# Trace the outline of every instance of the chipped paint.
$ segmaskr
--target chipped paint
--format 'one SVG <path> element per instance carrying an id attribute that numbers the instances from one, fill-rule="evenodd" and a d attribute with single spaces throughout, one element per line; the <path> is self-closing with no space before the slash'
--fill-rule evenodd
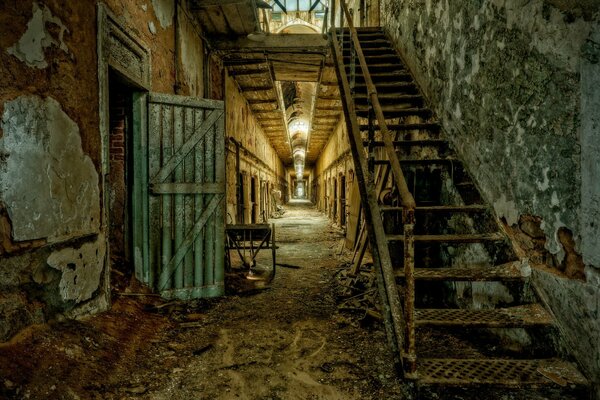
<path id="1" fill-rule="evenodd" d="M 173 22 L 175 10 L 174 1 L 172 0 L 152 0 L 152 3 L 155 15 L 163 29 L 167 28 L 171 26 Z"/>
<path id="2" fill-rule="evenodd" d="M 8 54 L 11 54 L 31 67 L 42 69 L 47 67 L 48 63 L 45 58 L 45 50 L 53 45 L 69 55 L 70 53 L 69 49 L 64 41 L 64 34 L 70 32 L 59 18 L 53 15 L 48 7 L 34 2 L 33 5 L 33 15 L 31 19 L 28 23 L 26 31 L 17 43 L 7 49 Z M 48 25 L 53 25 L 58 27 L 58 34 L 52 34 L 57 29 L 48 30 Z"/>
<path id="3" fill-rule="evenodd" d="M 51 254 L 48 258 L 47 262 L 49 266 L 60 271 L 62 275 L 59 285 L 59 289 L 62 299 L 66 301 L 74 301 L 77 303 L 90 299 L 100 286 L 100 279 L 103 268 L 106 250 L 104 237 L 101 234 L 94 243 L 85 243 L 79 249 L 68 248 L 57 251 Z"/>
<path id="4" fill-rule="evenodd" d="M 49 243 L 100 231 L 100 214 L 98 176 L 90 157 L 83 153 L 78 125 L 61 109 L 60 103 L 50 97 L 43 99 L 37 96 L 21 96 L 4 104 L 4 111 L 0 125 L 4 133 L 0 141 L 0 201 L 5 204 L 12 222 L 12 236 L 15 241 L 21 241 L 47 238 Z"/>
<path id="5" fill-rule="evenodd" d="M 497 215 L 506 219 L 508 225 L 515 225 L 524 214 L 539 217 L 546 241 L 545 246 L 561 262 L 566 255 L 558 234 L 560 228 L 573 232 L 574 250 L 583 255 L 587 283 L 550 274 L 534 274 L 534 283 L 547 293 L 548 301 L 560 324 L 574 339 L 569 344 L 590 376 L 600 377 L 598 337 L 600 330 L 597 307 L 600 292 L 598 268 L 600 264 L 600 122 L 600 95 L 597 88 L 600 83 L 600 15 L 597 11 L 585 17 L 542 0 L 502 0 L 450 2 L 402 2 L 383 0 L 383 22 L 439 117 L 450 140 L 467 166 L 485 200 L 492 204 Z M 596 390 L 600 390 L 600 381 L 596 380 Z"/>

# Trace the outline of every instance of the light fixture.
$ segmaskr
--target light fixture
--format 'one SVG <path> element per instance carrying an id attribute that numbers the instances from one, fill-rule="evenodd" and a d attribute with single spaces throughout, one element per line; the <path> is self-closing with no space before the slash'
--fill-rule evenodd
<path id="1" fill-rule="evenodd" d="M 266 33 L 261 31 L 255 31 L 248 34 L 247 37 L 249 40 L 257 42 L 263 42 L 266 38 Z"/>

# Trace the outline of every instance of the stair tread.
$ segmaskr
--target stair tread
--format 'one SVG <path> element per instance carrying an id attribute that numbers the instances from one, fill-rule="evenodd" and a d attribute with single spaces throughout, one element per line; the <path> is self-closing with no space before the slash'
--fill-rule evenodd
<path id="1" fill-rule="evenodd" d="M 442 268 L 415 268 L 415 279 L 423 281 L 483 281 L 496 281 L 521 280 L 529 276 L 530 271 L 524 270 L 520 261 L 515 261 L 492 267 L 464 267 Z M 398 279 L 404 279 L 404 270 L 398 269 L 395 274 Z"/>
<path id="2" fill-rule="evenodd" d="M 414 209 L 417 211 L 430 212 L 481 212 L 486 211 L 490 208 L 488 206 L 481 204 L 475 204 L 471 205 L 446 205 L 424 206 L 418 206 Z M 404 209 L 402 207 L 388 206 L 381 206 L 380 211 L 384 212 L 397 211 L 401 211 Z"/>
<path id="3" fill-rule="evenodd" d="M 374 51 L 380 52 L 386 54 L 395 54 L 395 49 L 389 46 L 381 46 L 379 47 L 364 47 L 362 48 L 363 52 L 376 52 Z M 344 46 L 343 53 L 346 53 L 350 51 L 349 47 Z"/>
<path id="4" fill-rule="evenodd" d="M 512 307 L 491 309 L 415 309 L 415 318 L 417 326 L 455 326 L 474 327 L 503 328 L 549 325 L 553 325 L 553 317 L 539 304 L 535 303 L 533 304 L 521 305 Z"/>
<path id="5" fill-rule="evenodd" d="M 438 242 L 471 243 L 475 243 L 489 241 L 503 241 L 504 237 L 500 232 L 496 232 L 494 233 L 472 234 L 454 234 L 420 235 L 414 235 L 415 242 Z M 398 235 L 388 234 L 386 237 L 388 241 L 404 241 L 404 235 Z"/>
<path id="6" fill-rule="evenodd" d="M 403 65 L 398 55 L 394 53 L 389 53 L 385 54 L 377 54 L 365 55 L 365 58 L 395 58 L 398 62 L 394 64 L 396 65 Z M 346 55 L 342 57 L 345 59 L 350 59 L 352 55 Z"/>
<path id="7" fill-rule="evenodd" d="M 396 70 L 378 71 L 370 72 L 371 77 L 372 76 L 400 76 L 413 77 L 410 73 L 403 69 L 400 69 Z M 356 75 L 357 78 L 362 78 L 364 77 L 362 73 Z"/>
<path id="8" fill-rule="evenodd" d="M 397 87 L 408 86 L 412 86 L 416 87 L 416 85 L 414 82 L 400 81 L 395 81 L 393 82 L 379 82 L 375 83 L 375 85 L 378 89 L 388 87 L 394 87 L 399 86 Z M 355 85 L 355 89 L 359 87 L 366 87 L 366 83 L 362 82 L 357 82 Z"/>
<path id="9" fill-rule="evenodd" d="M 400 105 L 382 105 L 381 107 L 383 112 L 390 111 L 406 111 L 431 112 L 430 108 L 420 107 L 407 107 L 403 105 L 399 106 Z M 368 105 L 356 105 L 355 107 L 356 111 L 368 111 L 369 107 Z"/>
<path id="10" fill-rule="evenodd" d="M 396 146 L 417 146 L 421 145 L 422 146 L 441 145 L 448 144 L 447 140 L 439 139 L 419 139 L 415 140 L 396 140 L 392 142 Z M 384 146 L 384 141 L 374 141 L 370 144 L 375 147 L 380 147 Z M 369 145 L 369 140 L 363 142 L 364 147 Z"/>
<path id="11" fill-rule="evenodd" d="M 440 127 L 439 123 L 435 122 L 431 122 L 427 123 L 423 123 L 403 124 L 388 124 L 387 126 L 388 130 L 407 130 L 430 129 L 439 129 Z M 368 124 L 361 124 L 360 127 L 361 130 L 368 130 Z M 375 130 L 379 130 L 379 126 L 377 124 L 373 126 Z"/>
<path id="12" fill-rule="evenodd" d="M 446 158 L 435 158 L 421 159 L 401 159 L 398 161 L 402 164 L 442 164 L 449 163 L 458 162 L 458 159 L 450 157 Z M 374 165 L 386 165 L 390 163 L 390 161 L 386 159 L 384 160 L 374 160 Z"/>
<path id="13" fill-rule="evenodd" d="M 381 68 L 388 67 L 397 68 L 405 73 L 409 73 L 408 72 L 400 63 L 394 62 L 389 62 L 385 63 L 379 62 L 373 62 L 368 64 L 369 68 L 375 67 L 376 68 Z M 357 61 L 356 66 L 357 68 L 361 68 L 360 64 Z M 347 68 L 351 68 L 349 64 L 347 64 L 343 65 Z"/>
<path id="14" fill-rule="evenodd" d="M 400 100 L 407 99 L 423 99 L 423 96 L 419 94 L 389 94 L 385 93 L 387 94 L 378 94 L 377 98 L 382 99 L 396 99 Z M 367 99 L 369 96 L 365 93 L 361 93 L 359 94 L 355 94 L 354 97 L 355 100 L 360 99 Z"/>
<path id="15" fill-rule="evenodd" d="M 491 385 L 515 388 L 520 388 L 526 385 L 544 385 L 548 386 L 559 385 L 557 381 L 576 386 L 587 386 L 588 382 L 574 364 L 561 359 L 551 358 L 549 359 L 531 359 L 527 360 L 519 359 L 418 359 L 417 364 L 417 373 L 420 385 L 470 386 L 477 385 Z"/>

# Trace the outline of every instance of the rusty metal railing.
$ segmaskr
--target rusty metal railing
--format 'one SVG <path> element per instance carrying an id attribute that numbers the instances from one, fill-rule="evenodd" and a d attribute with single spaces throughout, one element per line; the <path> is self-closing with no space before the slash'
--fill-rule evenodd
<path id="1" fill-rule="evenodd" d="M 384 281 L 385 292 L 382 296 L 388 303 L 390 321 L 388 330 L 392 329 L 400 355 L 402 366 L 407 377 L 413 375 L 416 371 L 415 321 L 414 240 L 413 230 L 415 221 L 415 200 L 407 185 L 379 99 L 377 91 L 370 74 L 357 32 L 353 24 L 353 17 L 344 0 L 340 0 L 340 13 L 336 15 L 336 0 L 332 0 L 330 4 L 331 32 L 332 45 L 335 55 L 336 68 L 344 105 L 344 112 L 349 126 L 351 146 L 357 148 L 355 159 L 369 171 L 368 175 L 372 181 L 373 171 L 373 163 L 369 166 L 364 158 L 364 148 L 356 120 L 356 115 L 351 94 L 354 90 L 355 80 L 356 60 L 358 60 L 366 83 L 369 116 L 368 120 L 369 138 L 373 140 L 374 119 L 377 120 L 395 185 L 398 190 L 403 211 L 404 245 L 404 272 L 405 276 L 404 311 L 396 298 L 398 295 L 393 268 L 389 259 L 389 250 L 380 215 L 372 215 L 374 210 L 379 210 L 378 205 L 372 203 L 372 197 L 367 192 L 363 199 L 363 208 L 374 226 L 369 233 L 376 241 L 370 240 L 375 251 L 374 258 L 379 258 L 381 270 L 380 276 Z M 345 64 L 343 59 L 344 35 L 343 29 L 346 23 L 349 34 L 350 58 L 350 83 L 345 70 Z M 338 42 L 336 22 L 338 16 L 342 40 Z M 374 191 L 373 183 L 366 179 L 364 187 Z M 370 208 L 371 212 L 365 209 Z"/>

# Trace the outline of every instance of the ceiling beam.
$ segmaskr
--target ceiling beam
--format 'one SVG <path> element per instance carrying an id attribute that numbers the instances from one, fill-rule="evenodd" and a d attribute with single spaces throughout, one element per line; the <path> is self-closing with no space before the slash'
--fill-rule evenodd
<path id="1" fill-rule="evenodd" d="M 225 59 L 223 62 L 224 66 L 242 66 L 255 65 L 266 64 L 267 62 L 266 58 L 250 59 L 237 58 L 235 59 Z"/>
<path id="2" fill-rule="evenodd" d="M 192 0 L 192 8 L 198 8 L 211 7 L 227 5 L 243 4 L 247 4 L 251 0 Z"/>
<path id="3" fill-rule="evenodd" d="M 240 71 L 230 70 L 228 75 L 233 76 L 258 75 L 261 74 L 269 73 L 269 69 L 254 69 L 252 70 L 238 70 Z"/>
<path id="4" fill-rule="evenodd" d="M 214 49 L 229 52 L 239 52 L 241 53 L 263 51 L 272 51 L 280 53 L 290 52 L 299 53 L 320 53 L 325 54 L 328 50 L 328 43 L 326 38 L 320 34 L 266 34 L 258 36 L 255 41 L 244 36 L 233 39 L 224 38 L 220 40 L 214 40 L 212 43 Z"/>
<path id="5" fill-rule="evenodd" d="M 252 99 L 248 100 L 248 102 L 250 105 L 269 104 L 275 103 L 278 101 L 275 99 Z"/>
<path id="6" fill-rule="evenodd" d="M 326 106 L 317 106 L 316 108 L 315 106 L 315 111 L 341 111 L 341 106 L 332 106 L 334 107 Z"/>
<path id="7" fill-rule="evenodd" d="M 242 92 L 247 92 L 256 91 L 254 92 L 262 91 L 266 91 L 273 90 L 273 87 L 271 86 L 256 86 L 254 87 L 240 87 Z"/>

